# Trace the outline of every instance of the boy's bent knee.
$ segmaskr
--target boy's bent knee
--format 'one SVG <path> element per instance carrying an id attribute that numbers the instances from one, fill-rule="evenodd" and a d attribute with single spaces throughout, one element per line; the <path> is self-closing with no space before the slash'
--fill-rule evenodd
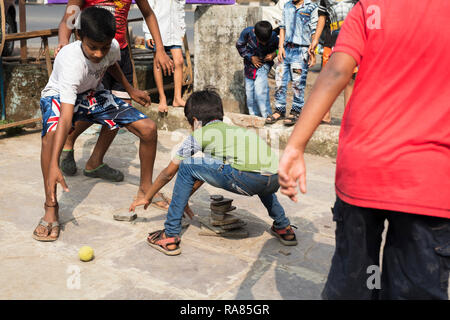
<path id="1" fill-rule="evenodd" d="M 139 133 L 139 137 L 145 141 L 151 141 L 156 140 L 157 136 L 157 127 L 155 123 L 155 122 L 150 119 L 146 118 L 148 119 L 143 119 L 136 122 L 134 126 L 137 130 Z"/>

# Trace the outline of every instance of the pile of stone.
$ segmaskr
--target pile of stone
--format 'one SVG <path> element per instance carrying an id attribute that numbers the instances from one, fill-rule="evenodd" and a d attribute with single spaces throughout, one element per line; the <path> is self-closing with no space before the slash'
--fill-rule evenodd
<path id="1" fill-rule="evenodd" d="M 232 205 L 233 200 L 224 197 L 220 195 L 213 195 L 210 197 L 211 201 L 210 207 L 211 211 L 210 216 L 204 216 L 198 217 L 201 224 L 201 230 L 199 235 L 210 236 L 216 236 L 238 238 L 248 237 L 248 232 L 243 228 L 246 223 L 234 215 L 229 213 L 237 208 Z"/>

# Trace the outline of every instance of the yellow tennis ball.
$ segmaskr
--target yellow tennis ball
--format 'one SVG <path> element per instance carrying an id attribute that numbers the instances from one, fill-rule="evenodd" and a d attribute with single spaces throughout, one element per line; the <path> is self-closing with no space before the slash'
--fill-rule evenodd
<path id="1" fill-rule="evenodd" d="M 83 246 L 79 251 L 79 256 L 80 260 L 86 262 L 92 260 L 94 256 L 94 252 L 92 248 L 88 246 Z"/>

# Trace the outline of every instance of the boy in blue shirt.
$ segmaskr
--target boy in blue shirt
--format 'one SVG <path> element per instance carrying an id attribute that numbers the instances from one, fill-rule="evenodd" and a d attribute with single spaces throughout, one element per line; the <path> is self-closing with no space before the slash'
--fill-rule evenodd
<path id="1" fill-rule="evenodd" d="M 291 0 L 285 4 L 282 17 L 282 21 L 280 25 L 280 34 L 279 41 L 278 58 L 280 62 L 276 70 L 275 113 L 266 119 L 266 123 L 271 124 L 285 118 L 286 108 L 286 94 L 288 82 L 291 80 L 294 95 L 293 102 L 289 117 L 285 119 L 284 124 L 290 126 L 296 123 L 304 104 L 304 92 L 309 67 L 315 64 L 315 56 L 309 54 L 308 49 L 316 30 L 318 19 L 318 5 L 310 0 Z"/>
<path id="2" fill-rule="evenodd" d="M 268 78 L 269 71 L 273 65 L 273 60 L 276 56 L 276 51 L 279 40 L 271 25 L 268 21 L 259 21 L 252 27 L 248 27 L 243 30 L 236 44 L 236 47 L 239 53 L 244 59 L 244 75 L 248 110 L 251 115 L 261 116 L 265 118 L 272 114 L 269 91 Z"/>

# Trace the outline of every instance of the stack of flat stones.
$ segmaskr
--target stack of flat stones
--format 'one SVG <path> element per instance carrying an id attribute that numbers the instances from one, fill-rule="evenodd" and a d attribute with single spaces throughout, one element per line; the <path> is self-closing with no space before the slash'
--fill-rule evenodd
<path id="1" fill-rule="evenodd" d="M 239 238 L 248 237 L 248 232 L 241 228 L 245 227 L 245 223 L 237 217 L 229 213 L 237 208 L 232 205 L 233 200 L 225 198 L 220 195 L 213 195 L 210 197 L 211 201 L 210 207 L 211 211 L 209 218 L 208 216 L 199 217 L 199 220 L 202 225 L 200 235 L 211 236 L 217 236 Z"/>

